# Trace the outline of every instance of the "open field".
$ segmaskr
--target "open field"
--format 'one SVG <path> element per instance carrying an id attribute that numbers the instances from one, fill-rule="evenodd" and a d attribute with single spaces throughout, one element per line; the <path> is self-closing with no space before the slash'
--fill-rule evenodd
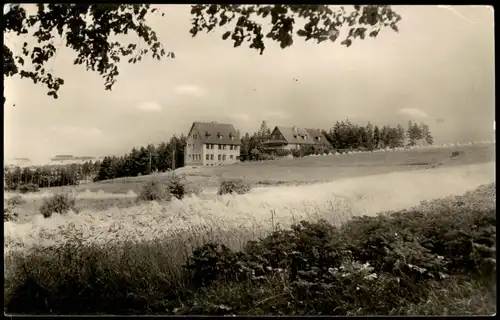
<path id="1" fill-rule="evenodd" d="M 451 167 L 470 164 L 490 162 L 495 160 L 495 149 L 494 144 L 479 144 L 458 146 L 451 148 L 428 148 L 399 151 L 356 153 L 347 155 L 314 156 L 297 159 L 285 159 L 272 161 L 245 163 L 216 167 L 181 168 L 176 171 L 186 174 L 190 180 L 204 187 L 217 187 L 223 178 L 244 178 L 256 184 L 265 185 L 299 184 L 332 181 L 339 179 L 372 175 L 394 172 L 418 170 L 439 167 Z M 94 192 L 101 190 L 107 193 L 126 193 L 131 190 L 138 194 L 144 182 L 152 179 L 162 181 L 168 174 L 120 178 L 97 183 L 85 184 L 73 187 L 47 188 L 48 191 L 74 190 L 78 192 L 88 190 Z M 455 158 L 451 157 L 453 151 L 457 151 L 461 154 Z"/>
<path id="2" fill-rule="evenodd" d="M 176 171 L 185 175 L 188 180 L 205 190 L 199 197 L 206 199 L 212 199 L 221 180 L 225 178 L 244 178 L 254 184 L 259 189 L 266 190 L 265 186 L 277 186 L 300 185 L 341 180 L 358 177 L 385 174 L 393 172 L 418 171 L 427 170 L 434 168 L 449 168 L 477 163 L 484 163 L 494 161 L 494 145 L 471 145 L 451 148 L 416 149 L 408 151 L 380 152 L 332 156 L 320 156 L 297 159 L 286 159 L 267 162 L 249 163 L 218 167 L 181 168 Z M 76 198 L 76 207 L 80 210 L 104 210 L 115 207 L 121 208 L 128 207 L 134 204 L 136 196 L 140 191 L 145 181 L 152 180 L 157 180 L 161 181 L 168 178 L 169 173 L 157 175 L 122 178 L 72 187 L 52 188 L 43 189 L 38 193 L 24 195 L 25 203 L 19 206 L 20 221 L 24 221 L 37 214 L 44 198 L 55 192 L 72 192 Z M 450 157 L 453 151 L 457 151 L 461 154 L 455 158 Z M 15 193 L 5 193 L 4 197 L 10 197 Z"/>
<path id="3" fill-rule="evenodd" d="M 277 224 L 288 226 L 295 221 L 305 218 L 309 220 L 322 218 L 332 223 L 337 224 L 355 215 L 372 214 L 383 211 L 403 209 L 417 204 L 421 201 L 462 193 L 483 184 L 494 182 L 494 163 L 489 163 L 431 169 L 426 171 L 398 172 L 339 180 L 331 182 L 306 185 L 256 188 L 248 194 L 235 196 L 231 195 L 217 196 L 207 199 L 192 197 L 161 205 L 154 202 L 149 204 L 135 205 L 124 208 L 111 208 L 97 212 L 93 209 L 84 209 L 77 215 L 57 216 L 45 220 L 40 214 L 31 214 L 24 223 L 6 222 L 4 227 L 7 250 L 18 247 L 22 249 L 48 240 L 48 244 L 65 242 L 76 233 L 82 233 L 84 241 L 112 241 L 116 239 L 166 236 L 181 233 L 189 234 L 191 229 L 197 232 L 201 228 L 214 228 L 229 231 L 235 229 L 252 231 L 245 236 L 245 240 L 264 234 Z"/>

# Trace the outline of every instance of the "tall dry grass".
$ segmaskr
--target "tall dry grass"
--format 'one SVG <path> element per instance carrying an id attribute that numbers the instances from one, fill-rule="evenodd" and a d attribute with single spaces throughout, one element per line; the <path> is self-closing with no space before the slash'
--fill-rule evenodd
<path id="1" fill-rule="evenodd" d="M 55 215 L 51 218 L 45 219 L 40 215 L 35 215 L 31 221 L 23 223 L 9 222 L 4 223 L 5 255 L 14 250 L 28 250 L 35 245 L 47 246 L 74 241 L 101 244 L 127 241 L 151 241 L 155 239 L 168 237 L 178 239 L 187 246 L 186 253 L 192 247 L 208 241 L 216 241 L 237 249 L 247 241 L 267 234 L 278 226 L 286 228 L 292 224 L 303 219 L 314 221 L 322 219 L 334 224 L 339 224 L 356 215 L 372 215 L 383 211 L 404 209 L 418 204 L 422 201 L 447 196 L 451 194 L 461 194 L 480 185 L 494 182 L 493 171 L 494 167 L 492 163 L 414 172 L 400 172 L 382 175 L 349 179 L 313 185 L 257 188 L 245 195 L 225 195 L 204 199 L 192 196 L 163 205 L 154 202 L 123 208 L 113 208 L 102 211 L 83 210 L 78 214 L 70 213 L 64 216 Z"/>

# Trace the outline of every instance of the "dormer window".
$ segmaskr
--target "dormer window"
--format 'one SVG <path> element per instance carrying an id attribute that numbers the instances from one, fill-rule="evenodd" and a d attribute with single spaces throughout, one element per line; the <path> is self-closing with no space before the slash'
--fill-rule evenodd
<path id="1" fill-rule="evenodd" d="M 234 136 L 231 132 L 229 135 L 229 137 L 233 142 L 234 140 Z"/>
<path id="2" fill-rule="evenodd" d="M 222 135 L 219 131 L 217 135 L 217 136 L 219 140 L 222 140 Z"/>
<path id="3" fill-rule="evenodd" d="M 320 141 L 321 137 L 319 136 L 315 138 L 317 139 L 315 140 Z"/>

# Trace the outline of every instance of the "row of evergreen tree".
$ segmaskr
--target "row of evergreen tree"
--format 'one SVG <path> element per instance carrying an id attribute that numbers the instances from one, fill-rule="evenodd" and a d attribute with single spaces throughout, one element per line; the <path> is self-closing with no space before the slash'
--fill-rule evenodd
<path id="1" fill-rule="evenodd" d="M 155 172 L 163 172 L 184 166 L 184 161 L 183 146 L 186 140 L 185 135 L 179 137 L 173 136 L 168 143 L 163 142 L 156 146 L 152 144 L 138 148 L 133 148 L 130 153 L 120 157 L 113 156 L 111 157 L 105 157 L 102 161 L 100 169 L 93 181 L 99 181 L 117 178 L 151 174 Z"/>
<path id="2" fill-rule="evenodd" d="M 434 139 L 428 126 L 424 123 L 419 124 L 415 122 L 409 121 L 407 129 L 398 124 L 395 128 L 388 125 L 380 127 L 376 125 L 374 127 L 370 122 L 365 126 L 360 126 L 352 123 L 348 120 L 338 122 L 327 132 L 323 132 L 335 150 L 355 150 L 364 149 L 371 150 L 383 148 L 392 148 L 410 146 L 414 146 L 420 141 L 430 145 L 434 144 Z"/>
<path id="3" fill-rule="evenodd" d="M 49 165 L 33 167 L 26 167 L 22 168 L 18 166 L 11 168 L 4 167 L 4 185 L 7 190 L 17 190 L 20 186 L 30 184 L 36 185 L 40 188 L 65 186 L 72 185 L 77 185 L 79 181 L 89 179 L 99 173 L 100 161 L 88 161 L 81 164 L 55 165 Z"/>

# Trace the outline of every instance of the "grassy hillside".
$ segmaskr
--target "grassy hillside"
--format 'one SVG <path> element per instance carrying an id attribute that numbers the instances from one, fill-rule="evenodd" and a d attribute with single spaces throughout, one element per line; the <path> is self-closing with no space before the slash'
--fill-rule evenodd
<path id="1" fill-rule="evenodd" d="M 180 315 L 193 314 L 216 315 L 488 315 L 496 313 L 496 277 L 496 186 L 490 183 L 464 195 L 425 202 L 415 208 L 376 216 L 355 218 L 336 227 L 322 220 L 315 222 L 300 221 L 286 229 L 273 225 L 274 232 L 255 241 L 240 241 L 238 230 L 219 225 L 219 229 L 201 230 L 218 236 L 203 239 L 196 245 L 194 239 L 172 237 L 172 233 L 151 238 L 151 223 L 146 222 L 143 212 L 136 211 L 136 224 L 146 224 L 150 230 L 133 238 L 85 242 L 86 228 L 77 229 L 78 222 L 74 220 L 64 242 L 38 248 L 39 240 L 34 243 L 31 251 L 7 251 L 5 267 L 5 302 L 7 313 L 51 314 L 161 314 Z M 119 232 L 120 225 L 108 225 L 108 233 Z M 65 228 L 55 227 L 60 233 Z M 190 236 L 185 231 L 177 234 Z"/>
<path id="2" fill-rule="evenodd" d="M 351 154 L 347 155 L 309 157 L 298 159 L 287 159 L 265 162 L 243 163 L 217 167 L 204 167 L 193 169 L 178 169 L 188 175 L 190 180 L 204 187 L 210 187 L 217 186 L 223 178 L 239 178 L 244 177 L 252 182 L 264 185 L 289 184 L 299 184 L 329 181 L 346 178 L 413 170 L 422 170 L 439 167 L 451 167 L 470 164 L 490 162 L 495 160 L 495 145 L 471 145 L 448 148 L 415 149 L 407 151 L 395 151 Z M 144 182 L 150 180 L 165 180 L 167 174 L 162 175 L 120 178 L 91 184 L 85 184 L 74 187 L 50 188 L 51 191 L 72 190 L 83 191 L 87 189 L 94 192 L 101 190 L 107 193 L 125 193 L 131 190 L 138 193 Z M 454 151 L 460 152 L 458 157 L 451 157 Z"/>

